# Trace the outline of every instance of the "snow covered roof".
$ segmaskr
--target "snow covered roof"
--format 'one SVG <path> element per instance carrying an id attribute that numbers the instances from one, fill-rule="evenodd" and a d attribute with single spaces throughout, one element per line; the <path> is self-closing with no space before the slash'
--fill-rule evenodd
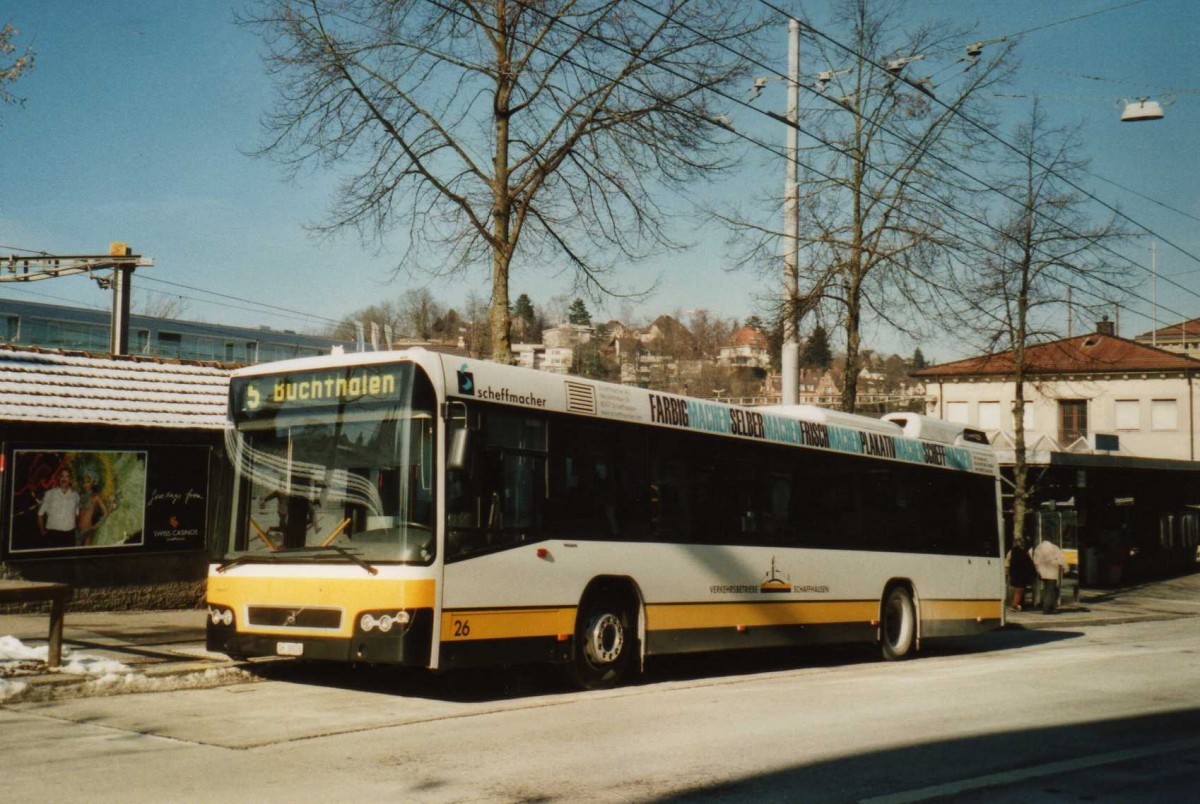
<path id="1" fill-rule="evenodd" d="M 18 349 L 0 346 L 0 421 L 9 421 L 198 429 L 224 428 L 230 369 L 192 361 L 166 361 L 132 357 L 112 357 L 38 349 Z"/>

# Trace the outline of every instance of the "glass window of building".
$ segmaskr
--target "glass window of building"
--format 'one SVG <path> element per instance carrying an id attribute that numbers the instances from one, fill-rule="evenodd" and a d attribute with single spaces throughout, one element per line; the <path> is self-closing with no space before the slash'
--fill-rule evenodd
<path id="1" fill-rule="evenodd" d="M 1172 431 L 1178 429 L 1177 401 L 1173 399 L 1156 399 L 1151 401 L 1152 429 L 1156 431 Z"/>
<path id="2" fill-rule="evenodd" d="M 1059 400 L 1060 437 L 1059 441 L 1061 446 L 1066 447 L 1080 438 L 1086 438 L 1088 431 L 1087 400 Z"/>
<path id="3" fill-rule="evenodd" d="M 1140 405 L 1139 400 L 1124 399 L 1115 401 L 1114 416 L 1114 422 L 1116 430 L 1140 430 Z"/>
<path id="4" fill-rule="evenodd" d="M 1001 428 L 1000 417 L 1000 405 L 999 401 L 981 401 L 979 404 L 979 420 L 978 425 L 980 429 L 987 430 L 998 430 Z"/>

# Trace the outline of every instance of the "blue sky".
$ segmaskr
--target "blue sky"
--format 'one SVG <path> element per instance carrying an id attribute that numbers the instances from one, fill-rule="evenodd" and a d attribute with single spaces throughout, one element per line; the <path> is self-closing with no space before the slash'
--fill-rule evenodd
<path id="1" fill-rule="evenodd" d="M 14 87 L 26 104 L 0 108 L 0 255 L 18 248 L 64 253 L 105 252 L 111 240 L 124 240 L 157 262 L 134 277 L 139 301 L 150 291 L 185 297 L 185 318 L 244 325 L 308 330 L 411 287 L 424 286 L 449 305 L 461 305 L 469 286 L 487 295 L 485 272 L 451 283 L 392 276 L 393 259 L 359 244 L 353 236 L 317 242 L 303 228 L 323 215 L 338 175 L 316 171 L 286 182 L 279 164 L 245 155 L 261 141 L 260 118 L 273 99 L 254 34 L 232 23 L 240 3 L 161 0 L 0 2 L 0 24 L 11 22 L 37 53 L 36 68 Z M 1009 93 L 1041 96 L 1053 123 L 1080 123 L 1093 173 L 1200 218 L 1197 148 L 1200 144 L 1200 4 L 1189 0 L 1149 0 L 1026 35 L 1016 51 L 1023 66 Z M 630 268 L 623 278 L 628 286 L 659 279 L 658 293 L 633 309 L 639 315 L 702 308 L 742 320 L 774 289 L 768 279 L 725 271 L 721 233 L 699 225 L 678 230 L 696 249 Z M 1008 0 L 1001 2 L 922 0 L 913 12 L 979 24 L 979 39 L 1005 35 L 1122 4 L 1126 0 Z M 1086 187 L 1192 255 L 1200 255 L 1200 222 L 1089 176 Z M 1159 283 L 1160 321 L 1200 316 L 1200 263 L 1160 241 L 1158 269 L 1187 290 Z M 73 277 L 30 284 L 0 283 L 0 297 L 106 307 L 109 296 L 84 277 Z M 1119 124 L 1116 103 L 1120 96 L 1169 95 L 1174 89 L 1178 98 L 1158 123 Z M 570 291 L 569 280 L 549 270 L 514 277 L 512 293 L 528 292 L 537 303 Z M 743 175 L 696 190 L 718 202 L 734 197 L 748 185 L 783 181 L 752 161 Z M 1122 314 L 1121 333 L 1131 335 L 1151 329 L 1151 305 L 1135 300 Z M 735 124 L 754 128 L 755 135 L 783 143 L 783 127 L 735 113 Z M 877 327 L 867 334 L 872 345 L 908 353 L 913 342 Z M 796 5 L 780 0 L 779 7 L 804 9 L 819 26 L 829 4 L 810 0 Z M 1012 121 L 1026 114 L 1028 99 L 998 99 Z M 1128 255 L 1148 266 L 1148 237 L 1130 241 Z M 925 353 L 950 359 L 952 347 L 923 344 Z M 786 26 L 780 21 L 779 67 L 786 65 Z M 782 88 L 776 85 L 759 102 L 783 104 Z M 833 65 L 817 65 L 802 54 L 802 72 L 812 74 Z M 1149 272 L 1134 291 L 1151 298 Z M 301 315 L 286 316 L 262 305 L 286 308 Z M 243 301 L 201 293 L 211 290 Z"/>

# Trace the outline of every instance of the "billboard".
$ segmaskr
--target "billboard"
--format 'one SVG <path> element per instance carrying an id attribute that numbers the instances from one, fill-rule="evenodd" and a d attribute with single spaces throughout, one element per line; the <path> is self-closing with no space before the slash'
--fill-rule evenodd
<path id="1" fill-rule="evenodd" d="M 77 449 L 14 449 L 11 462 L 7 553 L 12 556 L 64 556 L 101 551 L 112 553 L 204 549 L 208 496 L 208 447 L 149 447 L 138 449 L 97 450 Z"/>

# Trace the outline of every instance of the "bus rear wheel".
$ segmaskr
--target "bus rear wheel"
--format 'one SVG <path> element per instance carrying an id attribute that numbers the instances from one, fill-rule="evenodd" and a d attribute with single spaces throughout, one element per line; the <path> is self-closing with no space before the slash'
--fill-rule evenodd
<path id="1" fill-rule="evenodd" d="M 915 651 L 916 637 L 916 616 L 912 596 L 908 589 L 902 586 L 893 586 L 885 596 L 882 609 L 880 640 L 882 655 L 885 660 L 894 661 L 910 658 Z"/>
<path id="2" fill-rule="evenodd" d="M 588 690 L 607 689 L 618 685 L 626 674 L 636 645 L 636 638 L 630 609 L 608 596 L 589 600 L 581 607 L 577 620 L 572 661 L 570 665 L 570 679 L 579 688 Z"/>

